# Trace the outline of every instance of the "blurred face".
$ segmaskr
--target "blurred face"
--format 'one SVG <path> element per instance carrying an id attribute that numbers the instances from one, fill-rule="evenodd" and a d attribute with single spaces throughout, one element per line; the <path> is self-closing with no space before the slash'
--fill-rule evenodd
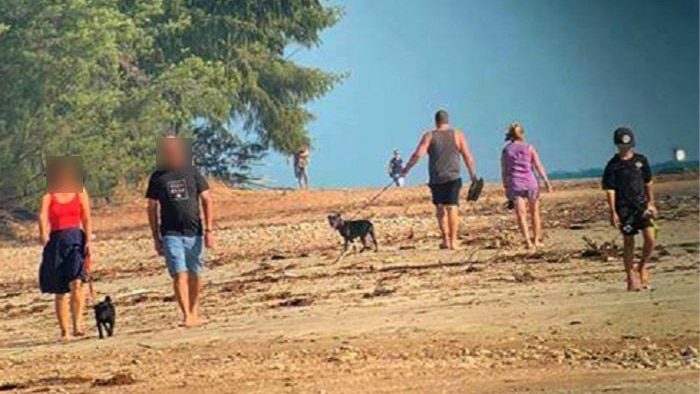
<path id="1" fill-rule="evenodd" d="M 77 169 L 69 163 L 56 163 L 49 171 L 48 180 L 48 184 L 49 192 L 56 193 L 78 192 L 81 188 L 80 175 Z"/>
<path id="2" fill-rule="evenodd" d="M 179 169 L 185 167 L 188 163 L 186 162 L 187 158 L 184 151 L 184 147 L 182 141 L 178 138 L 169 137 L 171 138 L 164 138 L 161 142 L 161 152 L 163 164 L 170 169 Z"/>
<path id="3" fill-rule="evenodd" d="M 627 154 L 632 151 L 633 148 L 629 146 L 619 144 L 617 145 L 616 145 L 620 154 L 623 155 Z"/>

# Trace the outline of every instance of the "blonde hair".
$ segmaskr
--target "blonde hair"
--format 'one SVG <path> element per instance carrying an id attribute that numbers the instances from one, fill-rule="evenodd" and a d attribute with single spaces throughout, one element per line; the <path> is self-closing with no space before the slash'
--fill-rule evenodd
<path id="1" fill-rule="evenodd" d="M 517 139 L 516 132 L 516 131 L 519 127 L 524 133 L 524 129 L 521 124 L 517 123 L 518 122 L 514 122 L 509 125 L 509 126 L 506 132 L 505 139 L 507 141 L 513 142 Z"/>

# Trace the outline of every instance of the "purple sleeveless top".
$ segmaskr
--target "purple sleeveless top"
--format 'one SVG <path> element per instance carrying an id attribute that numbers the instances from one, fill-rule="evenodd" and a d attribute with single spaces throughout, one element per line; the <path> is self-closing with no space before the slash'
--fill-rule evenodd
<path id="1" fill-rule="evenodd" d="M 533 170 L 531 146 L 527 143 L 515 141 L 508 144 L 503 150 L 503 155 L 505 163 L 505 181 L 508 191 L 509 196 L 523 195 L 523 193 L 536 194 L 539 186 L 538 182 Z"/>

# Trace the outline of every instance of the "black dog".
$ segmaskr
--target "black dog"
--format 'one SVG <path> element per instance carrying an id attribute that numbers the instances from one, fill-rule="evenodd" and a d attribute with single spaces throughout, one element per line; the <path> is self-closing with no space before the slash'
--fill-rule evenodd
<path id="1" fill-rule="evenodd" d="M 339 213 L 334 213 L 327 216 L 331 227 L 338 231 L 343 238 L 344 242 L 344 250 L 342 255 L 335 261 L 339 261 L 349 252 L 349 245 L 352 243 L 355 248 L 354 241 L 358 238 L 360 238 L 363 248 L 359 251 L 362 252 L 368 248 L 367 242 L 367 238 L 370 237 L 374 246 L 376 253 L 378 250 L 378 245 L 374 230 L 373 224 L 368 220 L 362 220 L 344 221 Z"/>
<path id="2" fill-rule="evenodd" d="M 104 301 L 99 303 L 94 306 L 95 316 L 100 339 L 104 339 L 103 327 L 107 333 L 109 337 L 113 336 L 113 332 L 115 323 L 116 316 L 116 312 L 114 307 L 109 296 L 106 296 Z"/>

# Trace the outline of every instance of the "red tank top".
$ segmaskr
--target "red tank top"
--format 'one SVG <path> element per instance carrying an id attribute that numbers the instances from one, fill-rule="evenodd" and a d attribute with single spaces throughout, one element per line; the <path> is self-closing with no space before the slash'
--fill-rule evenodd
<path id="1" fill-rule="evenodd" d="M 82 220 L 82 208 L 78 192 L 70 201 L 65 203 L 61 203 L 55 198 L 54 193 L 50 195 L 51 201 L 48 209 L 50 226 L 52 231 L 60 230 L 70 228 L 80 228 Z"/>

